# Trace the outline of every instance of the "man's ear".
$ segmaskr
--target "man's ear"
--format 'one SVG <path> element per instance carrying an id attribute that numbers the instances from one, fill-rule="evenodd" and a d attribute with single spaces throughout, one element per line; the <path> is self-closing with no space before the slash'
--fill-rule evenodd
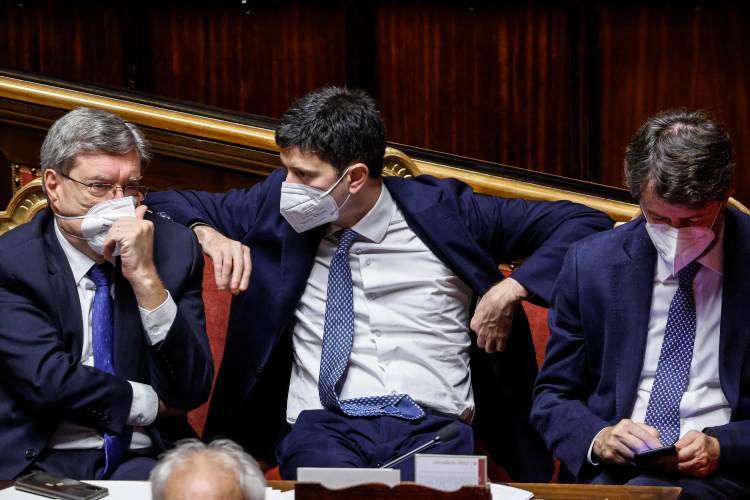
<path id="1" fill-rule="evenodd" d="M 49 206 L 56 212 L 60 213 L 60 192 L 62 188 L 61 182 L 61 177 L 52 169 L 44 169 L 42 176 L 43 189 L 47 197 Z"/>
<path id="2" fill-rule="evenodd" d="M 348 174 L 350 178 L 349 191 L 353 194 L 362 189 L 367 183 L 369 176 L 369 168 L 363 163 L 357 163 L 348 167 Z"/>

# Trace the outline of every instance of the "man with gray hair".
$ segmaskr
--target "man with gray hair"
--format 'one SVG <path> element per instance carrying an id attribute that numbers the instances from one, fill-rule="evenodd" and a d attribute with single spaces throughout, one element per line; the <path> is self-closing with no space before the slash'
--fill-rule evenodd
<path id="1" fill-rule="evenodd" d="M 155 462 L 154 457 L 165 448 L 161 417 L 177 416 L 207 400 L 214 372 L 207 340 L 201 290 L 203 258 L 193 233 L 174 223 L 147 215 L 147 206 L 140 205 L 146 190 L 142 182 L 142 169 L 149 156 L 146 142 L 137 127 L 106 111 L 78 108 L 53 123 L 41 148 L 42 183 L 49 204 L 32 221 L 0 237 L 0 449 L 0 478 L 9 479 L 34 470 L 77 479 L 146 479 Z M 187 426 L 183 416 L 171 420 L 170 431 L 176 423 Z"/>
<path id="2" fill-rule="evenodd" d="M 265 496 L 265 480 L 255 460 L 238 445 L 230 440 L 219 439 L 207 444 L 194 439 L 189 439 L 177 443 L 175 448 L 165 453 L 151 473 L 150 477 L 152 496 L 153 500 L 187 500 L 194 499 L 213 500 L 263 500 Z"/>
<path id="3" fill-rule="evenodd" d="M 571 247 L 557 281 L 550 311 L 550 337 L 545 363 L 537 381 L 532 420 L 564 467 L 560 477 L 584 482 L 681 487 L 686 498 L 749 498 L 750 486 L 745 473 L 750 462 L 750 336 L 746 316 L 750 294 L 750 216 L 727 206 L 732 188 L 733 171 L 732 148 L 728 133 L 703 111 L 670 110 L 649 118 L 633 137 L 625 153 L 625 177 L 633 197 L 640 203 L 642 215 L 617 229 L 596 235 Z"/>

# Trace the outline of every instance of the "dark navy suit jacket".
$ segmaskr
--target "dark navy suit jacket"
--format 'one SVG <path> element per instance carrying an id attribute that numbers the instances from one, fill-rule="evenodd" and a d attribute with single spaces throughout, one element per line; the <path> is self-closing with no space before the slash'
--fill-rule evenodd
<path id="1" fill-rule="evenodd" d="M 117 377 L 81 364 L 82 338 L 81 306 L 70 266 L 55 234 L 52 213 L 46 208 L 31 221 L 0 237 L 0 451 L 0 478 L 9 479 L 18 475 L 45 449 L 49 438 L 63 419 L 111 433 L 122 432 L 130 411 L 133 390 L 127 380 L 150 384 L 165 404 L 182 409 L 191 409 L 203 403 L 208 397 L 212 381 L 213 368 L 206 334 L 201 292 L 203 258 L 194 236 L 182 226 L 160 219 L 155 220 L 154 259 L 159 275 L 178 307 L 177 316 L 165 339 L 152 347 L 147 342 L 134 292 L 119 270 L 115 271 L 114 332 L 114 367 Z M 150 433 L 158 449 L 163 443 L 154 426 Z"/>
<path id="2" fill-rule="evenodd" d="M 279 169 L 263 182 L 248 189 L 216 194 L 190 191 L 155 193 L 146 200 L 153 210 L 164 211 L 183 224 L 204 220 L 226 235 L 249 246 L 253 257 L 249 290 L 233 299 L 225 351 L 205 428 L 207 437 L 222 435 L 237 440 L 261 460 L 273 461 L 273 450 L 285 428 L 285 410 L 292 359 L 290 328 L 298 302 L 303 293 L 324 228 L 299 234 L 279 215 L 280 187 L 286 172 Z M 414 179 L 384 178 L 385 184 L 413 232 L 479 296 L 503 278 L 497 264 L 533 254 L 513 275 L 543 303 L 549 298 L 553 282 L 569 244 L 589 234 L 612 226 L 610 219 L 593 209 L 568 203 L 536 203 L 477 195 L 466 184 L 423 176 Z M 532 384 L 537 372 L 533 347 L 525 315 L 519 309 L 506 353 L 489 355 L 474 347 L 472 370 L 476 404 L 475 431 L 496 458 L 516 480 L 548 480 L 551 473 L 551 457 L 529 422 Z"/>
<path id="3" fill-rule="evenodd" d="M 567 256 L 557 281 L 549 318 L 551 334 L 544 365 L 538 379 L 532 416 L 533 422 L 549 446 L 576 480 L 585 481 L 595 473 L 586 460 L 588 449 L 595 435 L 603 428 L 630 417 L 635 403 L 645 350 L 657 253 L 645 229 L 645 219 L 639 218 L 611 231 L 591 237 L 573 246 Z M 721 466 L 731 467 L 750 464 L 750 362 L 749 358 L 750 324 L 746 318 L 750 307 L 750 217 L 730 208 L 725 213 L 724 266 L 719 357 L 721 386 L 731 408 L 731 423 L 714 428 L 721 447 Z"/>

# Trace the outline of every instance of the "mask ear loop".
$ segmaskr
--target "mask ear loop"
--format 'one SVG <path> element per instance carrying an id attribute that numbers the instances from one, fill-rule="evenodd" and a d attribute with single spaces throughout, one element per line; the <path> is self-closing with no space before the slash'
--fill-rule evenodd
<path id="1" fill-rule="evenodd" d="M 320 195 L 319 198 L 320 199 L 326 196 L 329 196 L 331 193 L 335 188 L 344 178 L 351 168 L 352 167 L 347 167 L 340 177 L 337 180 L 334 184 Z"/>

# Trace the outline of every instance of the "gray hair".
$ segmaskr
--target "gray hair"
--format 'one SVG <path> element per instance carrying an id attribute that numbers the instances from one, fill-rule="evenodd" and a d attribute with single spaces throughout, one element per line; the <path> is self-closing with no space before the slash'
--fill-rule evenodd
<path id="1" fill-rule="evenodd" d="M 634 199 L 639 200 L 645 188 L 650 187 L 658 197 L 669 203 L 695 207 L 712 201 L 725 199 L 731 191 L 734 167 L 730 137 L 718 122 L 705 111 L 689 111 L 685 109 L 674 109 L 661 112 L 649 118 L 634 135 L 627 147 L 624 164 L 626 183 Z"/>
<path id="2" fill-rule="evenodd" d="M 265 498 L 265 479 L 255 460 L 237 444 L 227 439 L 218 439 L 206 444 L 196 439 L 188 439 L 177 442 L 177 446 L 162 455 L 159 462 L 149 475 L 153 500 L 161 500 L 165 498 L 168 479 L 175 469 L 185 465 L 190 465 L 197 459 L 201 458 L 210 460 L 224 469 L 233 472 L 245 500 L 261 500 Z"/>
<path id="3" fill-rule="evenodd" d="M 115 114 L 104 110 L 89 108 L 76 108 L 55 121 L 48 131 L 42 146 L 40 155 L 42 172 L 49 168 L 67 175 L 72 168 L 77 155 L 88 153 L 100 153 L 116 155 L 123 155 L 135 151 L 142 166 L 147 164 L 150 159 L 148 144 L 140 130 L 134 125 L 123 120 Z"/>

